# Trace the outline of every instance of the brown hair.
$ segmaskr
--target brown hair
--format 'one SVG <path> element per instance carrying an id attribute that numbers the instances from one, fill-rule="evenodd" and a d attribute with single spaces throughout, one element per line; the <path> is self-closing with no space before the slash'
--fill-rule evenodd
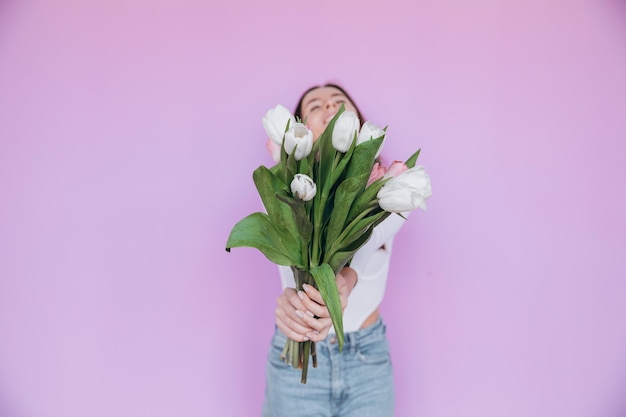
<path id="1" fill-rule="evenodd" d="M 348 98 L 348 99 L 354 106 L 361 125 L 365 122 L 365 121 L 360 110 L 354 101 L 346 91 L 340 86 L 332 83 L 328 83 L 323 85 L 319 85 L 311 87 L 304 92 L 299 99 L 297 106 L 294 112 L 294 116 L 297 118 L 302 119 L 302 102 L 305 96 L 310 92 L 316 89 L 326 87 L 330 87 L 334 88 L 338 90 Z"/>

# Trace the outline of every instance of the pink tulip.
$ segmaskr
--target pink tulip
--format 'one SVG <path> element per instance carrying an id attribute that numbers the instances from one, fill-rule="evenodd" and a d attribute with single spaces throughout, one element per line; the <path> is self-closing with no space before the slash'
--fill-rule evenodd
<path id="1" fill-rule="evenodd" d="M 387 170 L 387 171 L 384 176 L 386 178 L 394 178 L 396 177 L 408 169 L 408 168 L 404 162 L 400 161 L 394 161 Z"/>
<path id="2" fill-rule="evenodd" d="M 373 167 L 368 181 L 367 186 L 384 176 L 387 170 L 377 162 Z"/>

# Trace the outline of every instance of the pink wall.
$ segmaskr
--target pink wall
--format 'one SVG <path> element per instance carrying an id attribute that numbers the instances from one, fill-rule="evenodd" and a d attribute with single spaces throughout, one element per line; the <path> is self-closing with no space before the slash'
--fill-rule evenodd
<path id="1" fill-rule="evenodd" d="M 399 417 L 620 417 L 626 415 L 626 227 L 622 181 L 626 176 L 626 8 L 617 1 L 482 1 L 464 2 L 391 0 L 387 2 L 271 0 L 247 4 L 183 1 L 97 1 L 0 2 L 0 415 L 9 417 L 200 416 L 258 416 L 263 395 L 264 363 L 273 326 L 274 300 L 280 290 L 274 267 L 253 249 L 223 250 L 231 225 L 260 206 L 250 175 L 259 164 L 268 164 L 260 118 L 278 102 L 292 107 L 301 89 L 330 79 L 344 83 L 373 122 L 389 125 L 386 157 L 403 159 L 419 146 L 435 190 L 427 212 L 413 215 L 399 236 L 384 309 L 393 351 Z"/>

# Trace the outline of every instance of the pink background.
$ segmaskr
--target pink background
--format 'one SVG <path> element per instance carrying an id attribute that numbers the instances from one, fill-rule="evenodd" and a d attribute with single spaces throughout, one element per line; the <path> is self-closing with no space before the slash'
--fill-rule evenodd
<path id="1" fill-rule="evenodd" d="M 387 296 L 382 309 L 392 346 L 399 417 L 626 417 L 626 231 L 624 185 L 626 174 L 626 5 L 615 0 L 446 1 L 272 0 L 249 2 L 52 0 L 46 1 L 0 1 L 0 417 L 199 416 L 259 416 L 264 391 L 264 366 L 273 325 L 274 300 L 281 288 L 273 265 L 254 249 L 223 250 L 233 223 L 261 207 L 250 174 L 259 164 L 269 164 L 261 116 L 278 102 L 292 108 L 301 90 L 329 79 L 344 84 L 372 122 L 389 126 L 385 154 L 392 159 L 404 159 L 419 146 L 435 190 L 426 213 L 415 213 L 398 236 Z"/>

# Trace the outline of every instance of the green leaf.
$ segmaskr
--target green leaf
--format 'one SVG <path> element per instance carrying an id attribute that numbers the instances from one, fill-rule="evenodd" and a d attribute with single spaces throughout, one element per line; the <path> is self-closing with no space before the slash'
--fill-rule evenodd
<path id="1" fill-rule="evenodd" d="M 415 165 L 420 153 L 421 149 L 418 149 L 414 154 L 409 157 L 405 163 L 408 167 L 409 168 L 413 168 Z"/>
<path id="2" fill-rule="evenodd" d="M 333 242 L 333 245 L 327 249 L 326 255 L 323 260 L 329 263 L 334 269 L 342 265 L 340 262 L 350 260 L 343 255 L 337 258 L 338 254 L 344 253 L 353 255 L 358 250 L 367 242 L 375 227 L 382 221 L 388 217 L 391 213 L 381 210 L 380 212 L 350 224 L 349 229 L 340 241 Z"/>
<path id="3" fill-rule="evenodd" d="M 340 243 L 345 246 L 351 245 L 352 240 L 350 236 L 354 234 L 361 234 L 363 230 L 368 228 L 372 229 L 392 213 L 380 209 L 379 210 L 358 221 L 354 222 L 354 224 L 350 224 L 350 228 L 348 236 Z"/>
<path id="4" fill-rule="evenodd" d="M 327 262 L 333 270 L 339 270 L 347 264 L 353 257 L 356 252 L 368 241 L 372 234 L 373 228 L 367 229 L 353 241 L 351 245 L 343 247 L 339 250 L 330 254 Z"/>
<path id="5" fill-rule="evenodd" d="M 350 162 L 355 148 L 356 138 L 356 131 L 354 138 L 349 148 L 345 153 L 337 152 L 336 157 L 336 165 L 332 171 L 330 177 L 328 188 L 331 188 L 343 179 L 347 177 L 345 173 L 347 167 Z"/>
<path id="6" fill-rule="evenodd" d="M 327 228 L 326 239 L 326 248 L 331 247 L 334 242 L 344 229 L 350 209 L 358 193 L 361 191 L 369 177 L 369 173 L 365 173 L 359 176 L 347 178 L 338 186 L 334 196 L 334 200 L 333 209 L 330 215 L 330 220 Z"/>
<path id="7" fill-rule="evenodd" d="M 319 164 L 320 168 L 316 182 L 318 190 L 328 190 L 331 182 L 330 178 L 336 154 L 339 153 L 334 148 L 332 144 L 332 133 L 336 122 L 340 115 L 346 110 L 342 103 L 340 108 L 330 121 L 324 131 L 320 136 L 317 142 L 320 142 L 319 149 L 320 153 L 319 160 Z"/>
<path id="8" fill-rule="evenodd" d="M 226 251 L 230 252 L 230 249 L 236 247 L 250 247 L 255 248 L 262 252 L 270 261 L 276 264 L 290 266 L 294 265 L 302 267 L 301 256 L 297 245 L 292 236 L 276 227 L 276 226 L 265 213 L 256 212 L 249 215 L 234 225 L 226 244 Z"/>
<path id="9" fill-rule="evenodd" d="M 301 173 L 306 175 L 312 178 L 314 178 L 311 171 L 312 171 L 311 162 L 308 158 L 304 158 L 298 162 L 298 173 Z"/>
<path id="10" fill-rule="evenodd" d="M 333 269 L 327 264 L 325 263 L 317 267 L 312 268 L 310 271 L 316 283 L 317 288 L 319 291 L 330 314 L 331 320 L 335 329 L 340 351 L 342 350 L 344 342 L 343 321 L 343 312 L 340 298 Z"/>
<path id="11" fill-rule="evenodd" d="M 300 236 L 304 242 L 310 242 L 313 226 L 306 212 L 304 201 L 294 198 L 290 192 L 282 190 L 275 195 L 277 199 L 283 203 L 288 207 L 290 207 L 296 227 L 296 232 L 295 236 Z"/>
<path id="12" fill-rule="evenodd" d="M 279 178 L 281 178 L 284 176 L 283 171 L 283 167 L 281 163 L 280 162 L 269 168 L 270 172 Z"/>
<path id="13" fill-rule="evenodd" d="M 382 187 L 389 179 L 383 179 L 381 178 L 369 185 L 365 189 L 356 199 L 352 206 L 348 215 L 348 221 L 352 221 L 356 217 L 365 210 L 369 208 L 377 198 L 377 193 Z"/>
<path id="14" fill-rule="evenodd" d="M 335 251 L 328 253 L 328 257 L 324 260 L 330 265 L 333 270 L 338 270 L 347 264 L 361 247 L 367 243 L 376 227 L 389 216 L 394 213 L 382 211 L 368 219 L 364 219 L 355 226 L 353 232 L 342 243 Z"/>
<path id="15" fill-rule="evenodd" d="M 375 162 L 376 154 L 384 139 L 384 135 L 379 138 L 370 140 L 362 143 L 355 147 L 350 163 L 347 169 L 346 176 L 349 177 L 357 175 L 366 172 L 370 174 Z"/>
<path id="16" fill-rule="evenodd" d="M 322 226 L 326 221 L 323 217 L 328 208 L 328 204 L 327 199 L 329 198 L 331 185 L 330 180 L 335 159 L 338 153 L 332 146 L 332 132 L 336 121 L 346 108 L 342 104 L 339 110 L 331 120 L 316 142 L 319 143 L 319 153 L 314 156 L 316 161 L 313 167 L 314 180 L 317 188 L 317 192 L 311 203 L 312 207 L 312 215 L 314 227 L 313 234 L 313 241 L 311 244 L 311 261 L 315 264 L 319 262 L 320 256 L 320 248 L 322 244 L 321 234 Z"/>
<path id="17" fill-rule="evenodd" d="M 297 162 L 295 158 L 295 151 L 294 151 L 287 157 L 286 162 L 286 171 L 287 175 L 285 179 L 285 183 L 290 184 L 294 176 L 298 173 L 298 169 Z"/>
<path id="18" fill-rule="evenodd" d="M 281 179 L 264 166 L 261 166 L 253 172 L 253 179 L 267 213 L 274 223 L 283 226 L 293 236 L 297 236 L 298 230 L 289 206 L 280 201 L 275 197 L 278 192 L 288 192 L 288 187 Z"/>

